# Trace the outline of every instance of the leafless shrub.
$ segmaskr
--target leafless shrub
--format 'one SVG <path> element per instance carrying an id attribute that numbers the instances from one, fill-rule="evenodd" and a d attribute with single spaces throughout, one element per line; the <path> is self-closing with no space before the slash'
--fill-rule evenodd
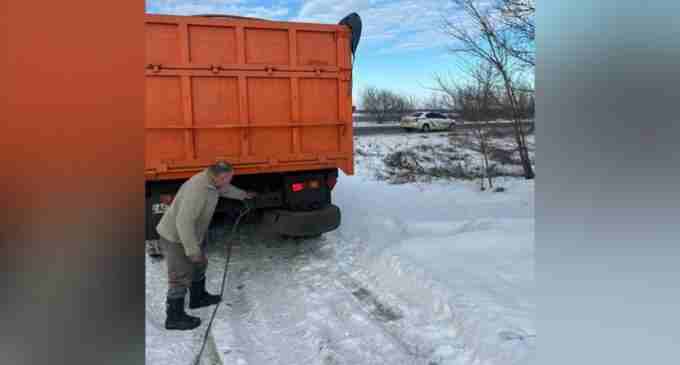
<path id="1" fill-rule="evenodd" d="M 491 159 L 499 163 L 509 165 L 521 165 L 521 161 L 518 161 L 514 156 L 516 150 L 509 150 L 501 148 L 491 145 L 489 148 L 489 155 Z"/>
<path id="2" fill-rule="evenodd" d="M 415 108 L 416 98 L 401 95 L 386 89 L 381 89 L 374 87 L 368 87 L 363 92 L 361 97 L 363 108 L 374 117 L 377 122 L 383 122 L 389 119 L 401 118 L 400 116 Z"/>
<path id="3" fill-rule="evenodd" d="M 462 59 L 472 58 L 494 67 L 502 82 L 505 103 L 511 112 L 512 116 L 515 139 L 522 163 L 525 178 L 532 180 L 535 176 L 526 145 L 526 137 L 521 124 L 523 115 L 522 94 L 525 85 L 520 82 L 523 66 L 531 65 L 531 58 L 518 58 L 534 51 L 531 47 L 523 48 L 517 46 L 517 42 L 522 40 L 516 33 L 515 29 L 503 20 L 503 14 L 511 14 L 518 2 L 508 2 L 508 6 L 495 8 L 486 6 L 487 1 L 477 0 L 452 0 L 457 6 L 464 18 L 462 22 L 460 18 L 449 18 L 447 13 L 443 15 L 443 22 L 442 31 L 449 36 L 455 42 L 450 49 L 453 53 L 465 55 Z M 533 11 L 535 10 L 532 6 L 526 9 L 529 13 L 528 18 L 533 19 Z"/>

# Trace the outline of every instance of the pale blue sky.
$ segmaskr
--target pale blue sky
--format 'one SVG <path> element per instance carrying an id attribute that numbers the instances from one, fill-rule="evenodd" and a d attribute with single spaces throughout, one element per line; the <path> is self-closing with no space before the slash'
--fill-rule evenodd
<path id="1" fill-rule="evenodd" d="M 444 0 L 277 0 L 270 1 L 255 0 L 147 0 L 147 13 L 188 15 L 206 13 L 216 13 L 258 17 L 275 20 L 302 21 L 335 24 L 349 13 L 356 12 L 362 17 L 363 29 L 355 63 L 354 78 L 354 103 L 358 106 L 357 94 L 367 86 L 375 86 L 422 98 L 432 93 L 425 87 L 432 85 L 432 74 L 439 73 L 455 72 L 455 58 L 446 50 L 450 40 L 438 30 L 442 12 L 449 14 L 453 11 L 448 1 Z"/>

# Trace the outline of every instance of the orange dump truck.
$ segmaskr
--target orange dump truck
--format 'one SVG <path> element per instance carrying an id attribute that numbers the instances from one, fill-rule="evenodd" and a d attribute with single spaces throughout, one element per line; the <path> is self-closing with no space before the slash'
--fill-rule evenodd
<path id="1" fill-rule="evenodd" d="M 256 207 L 269 216 L 275 231 L 288 236 L 314 236 L 336 229 L 340 223 L 340 210 L 331 202 L 331 192 L 336 184 L 339 168 L 347 175 L 353 174 L 352 85 L 352 63 L 361 32 L 361 21 L 357 14 L 350 14 L 337 25 L 284 22 L 229 16 L 172 16 L 147 14 L 145 20 L 146 44 L 146 115 L 145 119 L 146 151 L 145 167 L 147 210 L 147 240 L 158 239 L 155 226 L 182 183 L 215 161 L 224 159 L 235 167 L 234 185 L 244 189 L 257 191 Z M 226 205 L 222 201 L 218 204 L 217 213 Z"/>

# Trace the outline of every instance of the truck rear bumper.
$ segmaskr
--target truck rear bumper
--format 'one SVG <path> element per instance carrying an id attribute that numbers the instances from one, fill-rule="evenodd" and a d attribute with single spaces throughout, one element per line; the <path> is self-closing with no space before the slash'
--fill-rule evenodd
<path id="1" fill-rule="evenodd" d="M 341 218 L 340 209 L 336 206 L 330 203 L 327 207 L 312 211 L 269 210 L 265 212 L 265 222 L 271 225 L 271 229 L 278 234 L 296 237 L 316 236 L 336 229 L 340 226 Z"/>

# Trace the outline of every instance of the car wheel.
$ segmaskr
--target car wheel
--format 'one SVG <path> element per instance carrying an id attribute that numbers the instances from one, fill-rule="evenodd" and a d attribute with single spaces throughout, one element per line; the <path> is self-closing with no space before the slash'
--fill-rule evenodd
<path id="1" fill-rule="evenodd" d="M 424 124 L 426 125 L 423 125 L 422 130 L 424 132 L 430 132 L 430 126 L 428 124 Z"/>

